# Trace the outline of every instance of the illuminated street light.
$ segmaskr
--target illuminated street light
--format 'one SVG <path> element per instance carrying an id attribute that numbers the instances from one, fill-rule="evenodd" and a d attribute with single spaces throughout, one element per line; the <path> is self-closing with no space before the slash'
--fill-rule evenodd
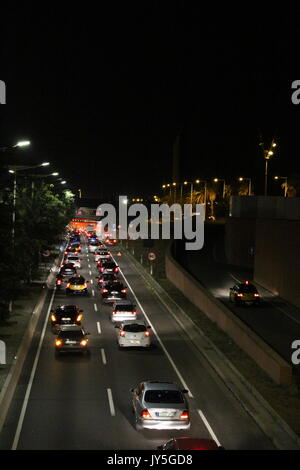
<path id="1" fill-rule="evenodd" d="M 278 180 L 283 179 L 285 181 L 284 186 L 284 197 L 287 197 L 287 191 L 288 181 L 288 177 L 276 176 L 275 175 L 274 180 Z"/>
<path id="2" fill-rule="evenodd" d="M 246 181 L 248 181 L 248 195 L 251 196 L 252 192 L 251 182 L 251 178 L 240 177 L 237 179 L 241 182 Z"/>
<path id="3" fill-rule="evenodd" d="M 277 145 L 277 144 L 273 139 L 271 143 L 270 148 L 266 150 L 264 148 L 264 144 L 262 140 L 259 145 L 262 147 L 263 154 L 265 161 L 265 176 L 264 191 L 264 195 L 267 196 L 268 176 L 268 166 L 269 160 L 274 154 L 274 153 L 271 149 L 273 148 L 274 150 Z"/>
<path id="4" fill-rule="evenodd" d="M 221 182 L 222 180 L 223 184 L 223 190 L 222 192 L 223 196 L 223 200 L 225 197 L 225 190 L 226 186 L 225 181 L 224 179 L 215 178 L 212 180 L 216 183 Z"/>
<path id="5" fill-rule="evenodd" d="M 32 143 L 29 140 L 27 141 L 20 141 L 13 147 L 25 147 L 30 145 Z"/>

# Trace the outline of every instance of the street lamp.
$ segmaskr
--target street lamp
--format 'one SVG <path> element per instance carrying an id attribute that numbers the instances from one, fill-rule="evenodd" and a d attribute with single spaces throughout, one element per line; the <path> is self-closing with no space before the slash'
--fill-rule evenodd
<path id="1" fill-rule="evenodd" d="M 18 144 L 2 147 L 0 147 L 0 151 L 3 152 L 8 151 L 6 150 L 11 150 L 18 147 L 25 147 L 30 145 L 32 143 L 28 140 L 26 141 L 20 141 L 16 143 Z"/>
<path id="2" fill-rule="evenodd" d="M 274 180 L 278 180 L 283 179 L 285 181 L 284 186 L 284 197 L 287 197 L 287 191 L 288 181 L 288 177 L 276 176 L 275 175 Z"/>
<path id="3" fill-rule="evenodd" d="M 264 149 L 264 145 L 261 141 L 259 145 L 262 147 L 263 154 L 265 161 L 265 176 L 264 191 L 264 195 L 267 196 L 267 192 L 268 176 L 268 164 L 270 159 L 274 154 L 275 146 L 276 148 L 277 144 L 273 139 L 271 143 L 270 148 L 267 150 Z"/>
<path id="4" fill-rule="evenodd" d="M 251 182 L 251 178 L 239 177 L 239 179 L 237 179 L 241 182 L 246 181 L 248 181 L 248 195 L 251 196 L 252 191 Z"/>
<path id="5" fill-rule="evenodd" d="M 225 180 L 223 179 L 215 178 L 212 180 L 216 183 L 220 182 L 221 180 L 223 183 L 223 200 L 225 197 Z"/>

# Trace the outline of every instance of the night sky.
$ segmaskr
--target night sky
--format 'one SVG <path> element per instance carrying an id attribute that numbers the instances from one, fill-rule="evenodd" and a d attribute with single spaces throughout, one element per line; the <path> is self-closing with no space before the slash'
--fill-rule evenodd
<path id="1" fill-rule="evenodd" d="M 238 31 L 220 29 L 213 16 L 206 19 L 200 10 L 188 11 L 180 4 L 162 12 L 159 7 L 119 10 L 117 4 L 109 10 L 94 10 L 90 5 L 71 9 L 66 13 L 54 5 L 45 12 L 38 12 L 27 3 L 16 8 L 8 7 L 1 21 L 1 77 L 7 85 L 7 105 L 1 107 L 0 146 L 11 144 L 22 138 L 29 138 L 34 145 L 14 158 L 21 162 L 51 161 L 51 169 L 59 171 L 73 191 L 80 187 L 84 196 L 105 197 L 113 193 L 133 195 L 158 194 L 161 184 L 172 179 L 172 144 L 179 130 L 183 127 L 181 147 L 181 179 L 220 177 L 233 182 L 239 176 L 252 177 L 256 192 L 262 192 L 264 162 L 258 145 L 260 132 L 268 145 L 274 134 L 279 144 L 278 152 L 270 164 L 270 175 L 279 174 L 285 176 L 300 173 L 299 152 L 300 107 L 291 103 L 291 82 L 300 78 L 297 42 L 288 32 L 299 29 L 299 15 L 294 12 L 288 15 L 282 13 L 268 25 L 254 13 L 249 23 Z M 270 190 L 277 190 L 272 182 Z"/>

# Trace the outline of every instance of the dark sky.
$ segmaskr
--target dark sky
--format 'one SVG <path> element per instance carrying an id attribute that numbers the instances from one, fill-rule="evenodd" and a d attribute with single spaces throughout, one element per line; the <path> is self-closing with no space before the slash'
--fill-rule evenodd
<path id="1" fill-rule="evenodd" d="M 16 8 L 8 7 L 2 23 L 1 60 L 1 77 L 7 84 L 7 105 L 1 107 L 0 145 L 12 143 L 22 137 L 32 139 L 32 148 L 17 157 L 32 162 L 50 160 L 53 170 L 58 170 L 74 189 L 82 188 L 83 194 L 95 197 L 113 193 L 133 195 L 156 194 L 162 183 L 170 181 L 172 172 L 172 144 L 179 130 L 183 125 L 181 179 L 218 177 L 235 180 L 238 175 L 251 176 L 258 192 L 262 183 L 264 163 L 257 144 L 260 131 L 268 144 L 275 132 L 279 143 L 278 153 L 270 165 L 270 172 L 287 175 L 300 172 L 298 145 L 300 108 L 291 103 L 291 82 L 300 77 L 297 42 L 286 32 L 299 29 L 299 15 L 281 13 L 268 29 L 263 18 L 260 23 L 254 14 L 251 27 L 221 31 L 213 16 L 206 19 L 201 10 L 188 11 L 180 3 L 164 12 L 158 7 L 144 7 L 139 10 L 115 7 L 105 10 L 82 5 L 65 12 L 53 4 L 41 13 L 27 3 Z M 266 34 L 270 27 L 273 33 Z"/>

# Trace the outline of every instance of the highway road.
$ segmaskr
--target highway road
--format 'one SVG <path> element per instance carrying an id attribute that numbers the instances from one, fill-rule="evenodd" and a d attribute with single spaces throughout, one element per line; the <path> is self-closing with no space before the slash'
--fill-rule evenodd
<path id="1" fill-rule="evenodd" d="M 83 243 L 81 274 L 90 281 L 89 297 L 67 298 L 63 290 L 50 292 L 38 325 L 37 331 L 13 399 L 5 425 L 0 436 L 0 449 L 24 449 L 71 450 L 82 449 L 131 450 L 148 449 L 155 450 L 157 446 L 174 436 L 214 437 L 227 449 L 273 449 L 272 444 L 237 400 L 233 397 L 224 384 L 204 360 L 199 360 L 192 346 L 185 338 L 179 326 L 164 306 L 147 286 L 125 256 L 117 257 L 118 247 L 111 249 L 121 269 L 121 273 L 129 290 L 129 297 L 137 303 L 139 316 L 145 315 L 152 328 L 154 347 L 150 350 L 119 350 L 116 343 L 116 331 L 109 319 L 110 306 L 103 305 L 95 280 L 97 273 L 93 255 L 87 253 L 87 244 Z M 131 409 L 130 389 L 143 379 L 153 379 L 180 383 L 190 391 L 188 398 L 190 406 L 192 423 L 189 431 L 136 430 Z M 84 309 L 84 328 L 91 333 L 90 338 L 91 353 L 89 357 L 77 355 L 65 355 L 58 359 L 54 358 L 54 343 L 55 337 L 51 331 L 48 317 L 51 306 L 73 302 Z"/>
<path id="2" fill-rule="evenodd" d="M 222 233 L 223 227 L 216 225 L 206 225 L 204 246 L 202 250 L 193 252 L 183 251 L 178 243 L 178 261 L 206 288 L 218 299 L 222 302 L 286 360 L 290 363 L 292 351 L 291 345 L 294 340 L 300 338 L 300 310 L 283 299 L 273 294 L 254 282 L 263 300 L 260 306 L 254 307 L 235 306 L 229 299 L 229 289 L 236 283 L 247 279 L 252 281 L 254 271 L 227 265 L 224 250 L 224 237 Z M 300 366 L 295 366 L 298 372 Z"/>

